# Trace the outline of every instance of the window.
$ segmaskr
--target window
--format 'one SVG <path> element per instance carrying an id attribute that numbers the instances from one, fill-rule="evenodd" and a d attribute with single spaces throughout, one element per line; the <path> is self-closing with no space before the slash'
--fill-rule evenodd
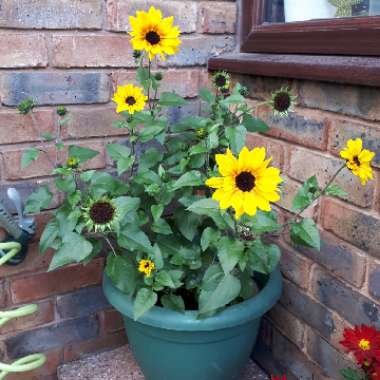
<path id="1" fill-rule="evenodd" d="M 317 80 L 373 86 L 380 86 L 380 0 L 241 0 L 240 19 L 240 52 L 209 59 L 209 70 L 223 69 L 238 73 L 312 80 Z M 339 9 L 330 3 L 339 3 L 343 8 Z M 293 4 L 293 9 L 288 7 Z"/>
<path id="2" fill-rule="evenodd" d="M 242 0 L 242 40 L 241 51 L 248 52 L 296 53 L 317 54 L 370 55 L 380 56 L 380 15 L 380 0 Z M 340 8 L 331 4 L 340 4 Z"/>

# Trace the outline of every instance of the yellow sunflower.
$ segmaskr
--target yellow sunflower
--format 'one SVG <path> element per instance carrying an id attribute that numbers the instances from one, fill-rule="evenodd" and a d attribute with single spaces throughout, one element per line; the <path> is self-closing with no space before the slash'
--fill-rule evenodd
<path id="1" fill-rule="evenodd" d="M 138 267 L 139 272 L 143 272 L 146 277 L 150 277 L 152 272 L 155 268 L 155 266 L 154 262 L 148 259 L 143 259 L 139 261 L 139 269 Z"/>
<path id="2" fill-rule="evenodd" d="M 130 15 L 130 23 L 133 30 L 129 33 L 132 37 L 131 42 L 134 50 L 140 51 L 145 50 L 149 55 L 149 59 L 152 60 L 156 55 L 160 55 L 163 60 L 165 60 L 165 55 L 173 55 L 178 52 L 181 41 L 179 38 L 180 32 L 179 28 L 177 26 L 173 26 L 174 16 L 163 18 L 161 11 L 152 6 L 151 6 L 148 12 L 142 11 L 137 11 L 136 17 Z"/>
<path id="3" fill-rule="evenodd" d="M 358 138 L 354 140 L 348 140 L 345 148 L 340 151 L 340 156 L 346 160 L 346 165 L 348 169 L 352 171 L 352 173 L 360 179 L 362 185 L 366 184 L 368 180 L 373 179 L 373 171 L 371 167 L 371 160 L 375 157 L 375 153 L 369 150 L 363 148 L 363 144 L 362 139 Z"/>
<path id="4" fill-rule="evenodd" d="M 112 100 L 117 104 L 117 108 L 116 112 L 118 113 L 126 111 L 130 114 L 134 114 L 134 112 L 138 112 L 143 110 L 146 102 L 148 98 L 144 94 L 142 88 L 137 87 L 131 84 L 123 86 L 118 86 L 115 94 L 114 95 Z"/>
<path id="5" fill-rule="evenodd" d="M 279 190 L 278 185 L 282 182 L 279 169 L 268 166 L 272 158 L 266 159 L 266 151 L 264 147 L 260 148 L 255 148 L 250 152 L 245 146 L 241 151 L 238 158 L 235 158 L 229 149 L 225 154 L 217 154 L 215 157 L 221 177 L 214 177 L 207 180 L 205 185 L 217 189 L 213 194 L 213 199 L 219 201 L 221 209 L 234 208 L 236 219 L 238 219 L 245 213 L 251 216 L 255 215 L 258 209 L 265 211 L 270 211 L 271 207 L 270 202 L 275 202 L 280 200 Z"/>

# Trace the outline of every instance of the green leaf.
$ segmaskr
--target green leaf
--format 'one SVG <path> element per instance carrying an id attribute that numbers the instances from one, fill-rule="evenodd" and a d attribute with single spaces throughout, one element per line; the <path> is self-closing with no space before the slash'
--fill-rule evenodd
<path id="1" fill-rule="evenodd" d="M 210 227 L 208 227 L 204 229 L 202 233 L 201 238 L 200 244 L 201 244 L 202 251 L 206 251 L 210 245 L 218 240 L 220 236 L 220 232 Z"/>
<path id="2" fill-rule="evenodd" d="M 227 127 L 225 130 L 225 135 L 229 142 L 230 146 L 232 150 L 235 154 L 239 154 L 245 144 L 247 131 L 245 127 L 243 125 L 239 125 L 235 127 Z"/>
<path id="3" fill-rule="evenodd" d="M 173 190 L 176 190 L 183 187 L 193 187 L 202 185 L 204 182 L 201 172 L 193 170 L 182 175 L 173 185 Z"/>
<path id="4" fill-rule="evenodd" d="M 186 102 L 183 98 L 173 92 L 165 92 L 161 93 L 160 99 L 158 103 L 162 106 L 182 106 L 187 103 Z"/>
<path id="5" fill-rule="evenodd" d="M 49 267 L 49 272 L 63 266 L 73 263 L 78 263 L 84 260 L 88 256 L 92 253 L 93 245 L 81 235 L 71 232 L 66 234 L 63 238 L 63 244 L 54 255 Z"/>
<path id="6" fill-rule="evenodd" d="M 210 104 L 214 103 L 216 98 L 214 93 L 210 92 L 207 88 L 201 88 L 199 92 L 199 97 L 204 101 Z"/>
<path id="7" fill-rule="evenodd" d="M 163 306 L 168 309 L 183 313 L 185 312 L 185 304 L 183 298 L 180 296 L 172 294 L 168 294 L 170 295 L 163 295 L 160 299 Z"/>
<path id="8" fill-rule="evenodd" d="M 35 148 L 28 148 L 27 150 L 23 152 L 21 159 L 21 168 L 23 169 L 29 166 L 32 162 L 37 160 L 39 156 L 40 152 L 40 150 Z"/>
<path id="9" fill-rule="evenodd" d="M 151 207 L 151 211 L 154 221 L 157 221 L 161 216 L 164 210 L 164 206 L 160 204 L 161 205 L 152 205 Z"/>
<path id="10" fill-rule="evenodd" d="M 110 277 L 114 285 L 120 290 L 125 293 L 129 295 L 133 295 L 136 287 L 137 274 L 136 267 L 132 261 L 125 257 L 119 256 L 109 255 L 107 259 L 107 263 L 105 269 L 106 274 Z"/>
<path id="11" fill-rule="evenodd" d="M 143 129 L 140 132 L 140 139 L 142 143 L 148 142 L 154 138 L 158 135 L 165 131 L 166 126 L 163 124 L 154 124 L 150 125 L 145 125 Z"/>
<path id="12" fill-rule="evenodd" d="M 315 175 L 306 180 L 301 188 L 300 188 L 295 197 L 292 204 L 293 210 L 302 210 L 309 206 L 320 194 L 320 190 L 319 186 L 318 181 Z"/>
<path id="13" fill-rule="evenodd" d="M 218 258 L 224 271 L 226 275 L 230 273 L 235 267 L 241 258 L 244 252 L 244 243 L 239 240 L 234 240 L 227 237 L 222 237 L 219 241 L 215 243 L 215 245 L 218 251 Z"/>
<path id="14" fill-rule="evenodd" d="M 112 202 L 114 202 L 117 209 L 118 215 L 121 219 L 123 219 L 125 215 L 132 211 L 136 211 L 139 208 L 140 204 L 140 198 L 134 197 L 124 196 L 120 196 L 122 197 L 118 197 Z"/>
<path id="15" fill-rule="evenodd" d="M 170 226 L 164 219 L 160 218 L 158 220 L 154 221 L 154 222 L 151 227 L 154 232 L 165 235 L 171 235 L 173 232 Z"/>
<path id="16" fill-rule="evenodd" d="M 332 184 L 330 185 L 329 185 L 325 191 L 325 194 L 329 196 L 336 197 L 344 198 L 348 196 L 348 193 L 338 186 L 339 185 Z"/>
<path id="17" fill-rule="evenodd" d="M 273 232 L 279 229 L 281 227 L 280 226 L 277 221 L 277 216 L 275 212 L 266 212 L 259 210 L 258 210 L 255 216 L 251 219 L 251 223 L 250 224 L 253 232 L 257 234 L 261 234 L 266 233 Z"/>
<path id="18" fill-rule="evenodd" d="M 141 156 L 139 160 L 139 171 L 144 171 L 151 168 L 155 166 L 162 161 L 163 155 L 164 154 L 157 149 L 155 148 L 151 148 L 147 150 L 141 155 Z"/>
<path id="19" fill-rule="evenodd" d="M 58 224 L 57 220 L 53 219 L 46 225 L 40 239 L 40 243 L 39 244 L 41 253 L 45 253 L 48 248 L 52 246 L 52 245 L 58 236 L 59 232 Z"/>
<path id="20" fill-rule="evenodd" d="M 301 222 L 297 223 L 293 223 L 291 227 L 291 238 L 293 242 L 297 245 L 301 245 L 306 246 L 320 250 L 320 235 L 317 226 L 313 220 L 308 218 L 304 218 Z"/>
<path id="21" fill-rule="evenodd" d="M 346 379 L 349 380 L 363 380 L 367 379 L 360 374 L 359 374 L 357 370 L 349 368 L 345 368 L 347 369 L 343 369 L 340 371 L 342 376 Z"/>
<path id="22" fill-rule="evenodd" d="M 244 114 L 243 118 L 242 123 L 249 132 L 257 132 L 264 133 L 269 131 L 270 129 L 268 125 L 262 120 L 258 118 L 256 118 L 249 114 Z"/>
<path id="23" fill-rule="evenodd" d="M 157 303 L 157 294 L 150 289 L 146 288 L 141 288 L 137 293 L 134 303 L 133 308 L 134 319 L 135 321 L 139 318 Z"/>
<path id="24" fill-rule="evenodd" d="M 49 141 L 48 142 L 53 140 L 53 137 L 51 133 L 47 132 L 43 132 L 41 135 L 41 136 L 45 141 Z"/>
<path id="25" fill-rule="evenodd" d="M 89 160 L 90 160 L 99 154 L 99 152 L 91 149 L 78 146 L 74 145 L 70 145 L 68 150 L 69 154 L 70 157 L 74 157 L 78 159 L 81 163 L 83 163 Z"/>
<path id="26" fill-rule="evenodd" d="M 236 93 L 229 96 L 220 102 L 225 106 L 227 106 L 237 104 L 241 104 L 245 102 L 245 98 L 241 95 Z"/>
<path id="27" fill-rule="evenodd" d="M 204 314 L 214 312 L 220 308 L 225 306 L 238 297 L 239 293 L 240 295 L 241 285 L 239 279 L 235 277 L 230 274 L 223 277 L 217 286 L 215 290 L 211 291 L 206 291 L 202 290 L 199 299 L 199 313 Z"/>
<path id="28" fill-rule="evenodd" d="M 131 250 L 141 250 L 149 254 L 152 253 L 154 254 L 153 248 L 149 239 L 147 235 L 140 229 L 134 225 L 128 225 L 121 231 L 118 240 L 119 245 L 124 248 Z"/>
<path id="29" fill-rule="evenodd" d="M 156 276 L 156 282 L 163 286 L 168 287 L 175 289 L 176 287 L 176 286 L 169 272 L 165 270 L 161 270 L 163 271 L 158 272 Z"/>
<path id="30" fill-rule="evenodd" d="M 130 148 L 120 144 L 107 144 L 106 149 L 111 158 L 116 161 L 118 175 L 120 175 L 129 170 L 132 165 L 133 165 L 135 157 L 134 156 L 130 156 L 131 151 Z"/>
<path id="31" fill-rule="evenodd" d="M 60 178 L 56 178 L 55 183 L 58 190 L 64 192 L 68 193 L 72 193 L 75 192 L 76 188 L 76 184 L 73 176 L 71 175 L 69 176 L 62 177 Z"/>
<path id="32" fill-rule="evenodd" d="M 149 70 L 146 68 L 142 66 L 140 66 L 137 70 L 137 78 L 138 82 L 142 85 L 145 90 L 147 90 L 148 89 L 150 85 L 149 80 Z"/>
<path id="33" fill-rule="evenodd" d="M 184 237 L 190 241 L 193 241 L 194 237 L 198 234 L 198 227 L 201 223 L 199 216 L 193 213 L 186 211 L 182 209 L 175 210 L 174 216 L 176 225 Z"/>
<path id="34" fill-rule="evenodd" d="M 256 239 L 253 243 L 247 250 L 249 265 L 250 263 L 250 268 L 254 271 L 262 273 L 267 274 L 271 273 L 277 266 L 281 256 L 281 252 L 278 246 L 274 244 L 268 245 L 264 244 L 260 239 Z"/>
<path id="35" fill-rule="evenodd" d="M 36 213 L 40 213 L 42 209 L 47 209 L 50 205 L 53 198 L 53 194 L 50 191 L 47 186 L 42 186 L 36 191 L 31 194 L 26 200 L 25 213 L 30 213 L 34 214 Z"/>

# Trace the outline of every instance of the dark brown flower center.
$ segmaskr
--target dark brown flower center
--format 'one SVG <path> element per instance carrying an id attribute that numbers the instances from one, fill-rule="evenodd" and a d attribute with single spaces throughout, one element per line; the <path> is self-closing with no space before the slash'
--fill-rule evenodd
<path id="1" fill-rule="evenodd" d="M 131 106 L 133 106 L 136 102 L 135 98 L 131 96 L 130 96 L 126 98 L 126 103 Z"/>
<path id="2" fill-rule="evenodd" d="M 225 76 L 221 75 L 217 75 L 215 78 L 215 85 L 218 87 L 224 87 L 226 84 L 226 80 Z"/>
<path id="3" fill-rule="evenodd" d="M 236 185 L 240 190 L 244 192 L 248 192 L 252 190 L 254 188 L 255 184 L 255 177 L 249 172 L 242 172 L 235 178 Z"/>
<path id="4" fill-rule="evenodd" d="M 113 219 L 115 212 L 113 205 L 106 201 L 98 201 L 93 204 L 90 209 L 89 214 L 92 221 L 96 224 L 101 224 L 99 225 L 110 223 Z"/>
<path id="5" fill-rule="evenodd" d="M 290 108 L 291 104 L 291 100 L 290 95 L 286 92 L 279 92 L 274 98 L 274 109 L 279 112 L 284 112 L 288 110 Z"/>
<path id="6" fill-rule="evenodd" d="M 144 266 L 146 269 L 150 268 L 150 263 L 148 262 L 147 263 L 146 262 Z"/>
<path id="7" fill-rule="evenodd" d="M 362 165 L 361 164 L 358 156 L 354 156 L 353 159 L 354 163 L 358 166 Z"/>
<path id="8" fill-rule="evenodd" d="M 156 31 L 150 31 L 145 35 L 145 39 L 152 45 L 155 45 L 159 43 L 161 39 L 159 35 Z"/>

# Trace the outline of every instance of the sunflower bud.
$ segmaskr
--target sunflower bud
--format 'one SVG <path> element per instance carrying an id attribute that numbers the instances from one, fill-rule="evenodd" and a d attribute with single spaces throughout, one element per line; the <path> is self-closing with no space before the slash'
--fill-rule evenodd
<path id="1" fill-rule="evenodd" d="M 60 116 L 62 116 L 66 115 L 67 111 L 66 107 L 64 106 L 58 106 L 57 109 L 57 114 Z"/>
<path id="2" fill-rule="evenodd" d="M 249 91 L 247 87 L 243 86 L 242 86 L 239 91 L 240 95 L 244 97 L 248 97 L 249 93 Z"/>
<path id="3" fill-rule="evenodd" d="M 156 76 L 154 76 L 157 81 L 161 81 L 163 78 L 163 74 L 160 72 L 159 72 L 154 75 Z"/>
<path id="4" fill-rule="evenodd" d="M 75 157 L 69 157 L 66 162 L 67 167 L 73 169 L 77 169 L 79 166 L 79 160 Z"/>
<path id="5" fill-rule="evenodd" d="M 18 111 L 22 114 L 28 114 L 36 105 L 36 104 L 32 98 L 30 97 L 26 99 L 22 101 L 21 101 L 17 107 Z"/>
<path id="6" fill-rule="evenodd" d="M 201 139 L 205 137 L 206 136 L 206 132 L 205 128 L 200 128 L 196 130 L 196 133 L 197 137 Z"/>
<path id="7" fill-rule="evenodd" d="M 139 59 L 142 55 L 142 52 L 139 50 L 134 50 L 133 52 L 133 56 L 135 59 Z"/>

